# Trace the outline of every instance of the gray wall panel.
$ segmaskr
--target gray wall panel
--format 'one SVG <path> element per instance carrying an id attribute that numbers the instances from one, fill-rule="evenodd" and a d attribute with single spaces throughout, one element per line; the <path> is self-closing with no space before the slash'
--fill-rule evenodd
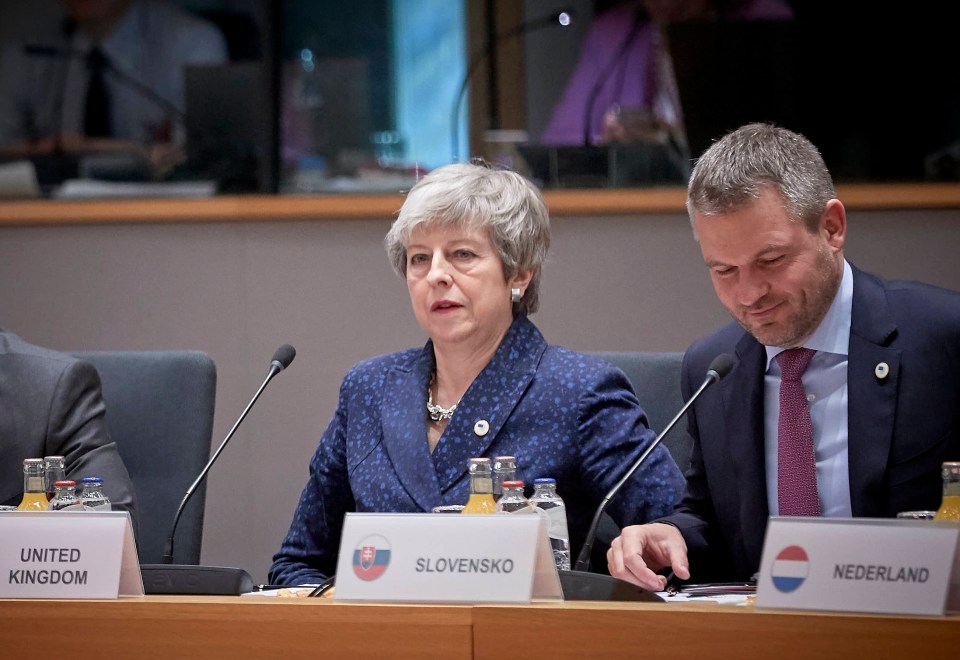
<path id="1" fill-rule="evenodd" d="M 217 363 L 219 374 L 214 444 L 218 445 L 265 375 L 272 351 L 286 341 L 298 349 L 296 362 L 269 387 L 210 474 L 203 556 L 204 564 L 243 566 L 260 582 L 286 529 L 307 473 L 307 462 L 335 407 L 340 380 L 351 364 L 371 355 L 421 344 L 425 340 L 411 313 L 404 284 L 391 271 L 381 246 L 387 219 L 240 223 L 188 223 L 0 228 L 0 324 L 34 342 L 63 350 L 191 348 L 207 351 Z M 727 320 L 715 299 L 684 214 L 670 213 L 641 217 L 564 217 L 554 220 L 553 249 L 545 273 L 542 309 L 534 318 L 550 341 L 581 350 L 683 350 L 689 342 Z M 888 276 L 921 279 L 960 291 L 960 211 L 850 212 L 848 257 L 859 265 Z"/>

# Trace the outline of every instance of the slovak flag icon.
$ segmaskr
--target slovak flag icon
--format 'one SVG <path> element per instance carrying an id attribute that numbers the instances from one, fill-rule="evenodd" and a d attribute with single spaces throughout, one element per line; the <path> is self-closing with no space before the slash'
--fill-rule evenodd
<path id="1" fill-rule="evenodd" d="M 778 591 L 785 593 L 793 592 L 801 586 L 809 574 L 809 559 L 807 553 L 802 547 L 794 545 L 785 548 L 778 553 L 772 566 L 771 575 L 774 586 Z"/>
<path id="2" fill-rule="evenodd" d="M 390 562 L 391 550 L 387 540 L 380 536 L 373 536 L 363 539 L 354 551 L 352 564 L 355 573 L 361 580 L 371 581 L 380 577 L 386 570 Z"/>

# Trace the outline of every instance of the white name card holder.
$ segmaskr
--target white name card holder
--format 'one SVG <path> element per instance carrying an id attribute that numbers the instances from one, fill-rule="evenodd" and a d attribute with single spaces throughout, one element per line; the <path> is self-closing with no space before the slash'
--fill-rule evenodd
<path id="1" fill-rule="evenodd" d="M 144 592 L 130 517 L 127 512 L 55 511 L 20 512 L 0 512 L 0 598 L 115 599 L 119 596 L 142 596 Z"/>
<path id="2" fill-rule="evenodd" d="M 529 603 L 533 600 L 563 600 L 561 587 L 546 529 L 545 515 L 464 515 L 377 513 L 348 513 L 345 518 L 337 566 L 335 600 L 347 601 L 457 602 L 466 603 L 491 602 Z"/>
<path id="3" fill-rule="evenodd" d="M 960 524 L 950 522 L 886 519 L 771 517 L 768 523 L 759 574 L 756 607 L 924 615 L 943 615 L 949 600 L 950 609 L 960 609 Z"/>

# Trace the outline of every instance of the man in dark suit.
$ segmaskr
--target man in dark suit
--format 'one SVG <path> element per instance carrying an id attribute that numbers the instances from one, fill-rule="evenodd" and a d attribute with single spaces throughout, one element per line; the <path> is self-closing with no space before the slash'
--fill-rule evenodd
<path id="1" fill-rule="evenodd" d="M 136 506 L 134 490 L 128 473 L 108 432 L 99 374 L 92 365 L 64 354 L 29 344 L 14 334 L 0 329 L 0 504 L 19 505 L 23 491 L 22 459 L 58 455 L 65 456 L 67 479 L 78 480 L 86 475 L 103 477 L 104 490 L 110 499 L 114 510 L 129 510 L 136 530 Z"/>
<path id="2" fill-rule="evenodd" d="M 701 382 L 711 360 L 722 352 L 735 356 L 737 363 L 725 380 L 705 392 L 690 412 L 690 432 L 695 439 L 685 495 L 671 515 L 657 522 L 625 528 L 607 554 L 611 574 L 651 589 L 663 589 L 667 578 L 655 572 L 669 567 L 682 580 L 748 579 L 758 570 L 768 515 L 817 515 L 841 517 L 892 517 L 902 510 L 937 509 L 941 498 L 941 462 L 960 458 L 960 293 L 913 282 L 892 282 L 856 269 L 843 258 L 847 216 L 818 150 L 803 136 L 766 124 L 750 124 L 730 133 L 705 152 L 696 165 L 688 189 L 688 211 L 717 295 L 736 321 L 690 346 L 683 361 L 682 388 L 686 399 Z"/>

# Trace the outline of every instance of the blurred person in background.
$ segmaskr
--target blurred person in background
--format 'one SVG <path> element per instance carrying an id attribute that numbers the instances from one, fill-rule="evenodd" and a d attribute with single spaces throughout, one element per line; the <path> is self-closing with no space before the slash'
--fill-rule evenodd
<path id="1" fill-rule="evenodd" d="M 99 375 L 93 365 L 62 353 L 30 344 L 9 331 L 0 329 L 0 504 L 18 506 L 23 496 L 23 459 L 64 456 L 66 478 L 79 482 L 82 477 L 102 477 L 104 490 L 111 502 L 113 510 L 129 511 L 136 532 L 138 519 L 135 492 L 127 470 L 108 431 Z"/>
<path id="2" fill-rule="evenodd" d="M 670 143 L 677 152 L 687 154 L 682 112 L 667 40 L 666 28 L 672 23 L 690 21 L 791 20 L 794 12 L 785 0 L 622 0 L 615 2 L 597 2 L 597 11 L 582 45 L 579 59 L 541 137 L 541 144 L 581 146 L 616 143 Z"/>
<path id="3" fill-rule="evenodd" d="M 217 27 L 171 4 L 150 0 L 62 0 L 66 16 L 58 23 L 43 27 L 6 49 L 0 61 L 0 151 L 10 156 L 101 151 L 138 151 L 160 175 L 184 160 L 185 133 L 183 121 L 185 67 L 192 65 L 213 65 L 227 62 L 227 45 Z"/>

